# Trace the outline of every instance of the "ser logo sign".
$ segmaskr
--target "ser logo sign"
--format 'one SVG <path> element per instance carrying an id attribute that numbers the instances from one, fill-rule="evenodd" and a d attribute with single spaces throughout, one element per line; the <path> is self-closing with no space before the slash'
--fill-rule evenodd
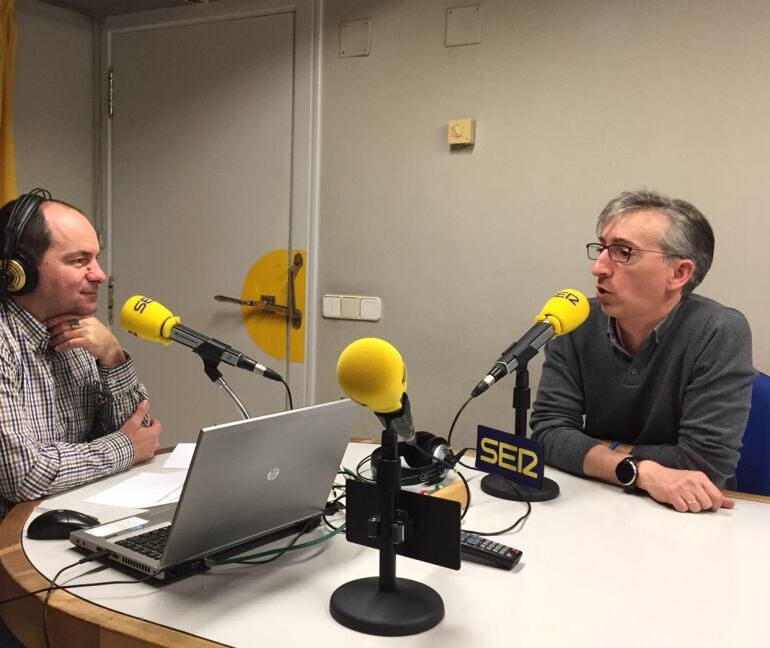
<path id="1" fill-rule="evenodd" d="M 544 461 L 542 445 L 536 441 L 484 426 L 478 425 L 477 437 L 476 468 L 486 472 L 497 474 L 512 481 L 537 488 L 541 487 L 544 474 Z"/>

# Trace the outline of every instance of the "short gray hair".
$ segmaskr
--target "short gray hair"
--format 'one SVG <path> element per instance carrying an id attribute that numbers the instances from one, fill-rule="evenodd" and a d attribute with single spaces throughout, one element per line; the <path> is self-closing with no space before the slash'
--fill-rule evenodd
<path id="1" fill-rule="evenodd" d="M 661 249 L 669 259 L 678 258 L 691 259 L 694 263 L 694 268 L 691 278 L 683 288 L 682 295 L 688 295 L 700 284 L 711 266 L 713 258 L 715 241 L 713 231 L 706 217 L 688 201 L 670 198 L 654 191 L 643 189 L 636 191 L 623 193 L 609 201 L 600 214 L 597 223 L 597 235 L 600 236 L 609 223 L 622 215 L 643 210 L 657 211 L 668 218 L 668 226 L 660 242 Z"/>

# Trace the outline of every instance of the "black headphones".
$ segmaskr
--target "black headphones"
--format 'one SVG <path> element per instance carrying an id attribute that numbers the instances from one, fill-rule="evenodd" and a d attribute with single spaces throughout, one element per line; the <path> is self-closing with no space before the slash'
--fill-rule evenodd
<path id="1" fill-rule="evenodd" d="M 424 431 L 417 431 L 415 445 L 404 442 L 398 442 L 398 455 L 404 458 L 408 467 L 401 466 L 401 485 L 406 486 L 421 484 L 434 484 L 440 482 L 446 475 L 450 466 L 456 463 L 455 458 L 450 449 L 446 440 Z M 371 458 L 372 478 L 376 479 L 376 468 L 383 448 L 379 447 L 372 453 Z M 429 463 L 429 457 L 433 458 Z"/>
<path id="2" fill-rule="evenodd" d="M 46 190 L 38 188 L 19 196 L 14 203 L 5 225 L 2 252 L 0 259 L 0 286 L 3 290 L 5 295 L 23 295 L 33 290 L 37 283 L 38 276 L 36 266 L 19 247 L 25 229 L 29 221 L 43 201 L 51 199 L 51 194 Z"/>

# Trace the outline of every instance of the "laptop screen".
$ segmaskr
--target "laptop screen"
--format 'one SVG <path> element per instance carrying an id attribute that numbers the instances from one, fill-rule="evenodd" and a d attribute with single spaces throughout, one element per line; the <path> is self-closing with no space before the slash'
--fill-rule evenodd
<path id="1" fill-rule="evenodd" d="M 69 537 L 73 544 L 89 550 L 109 549 L 111 559 L 145 573 L 154 573 L 161 569 L 225 550 L 297 525 L 323 510 L 350 437 L 359 433 L 366 410 L 347 398 L 333 402 L 205 428 L 200 431 L 194 454 L 178 504 L 152 509 L 143 514 L 73 532 Z M 163 526 L 165 548 L 145 553 L 132 544 L 135 535 L 153 533 Z"/>
<path id="2" fill-rule="evenodd" d="M 363 408 L 348 399 L 202 429 L 169 536 L 163 563 L 171 564 L 193 556 L 213 553 L 286 526 L 319 512 L 323 509 L 350 437 L 354 434 L 356 419 Z"/>

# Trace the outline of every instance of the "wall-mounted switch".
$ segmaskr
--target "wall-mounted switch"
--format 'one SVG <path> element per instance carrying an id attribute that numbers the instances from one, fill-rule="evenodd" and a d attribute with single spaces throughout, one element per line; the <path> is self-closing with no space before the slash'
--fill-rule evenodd
<path id="1" fill-rule="evenodd" d="M 341 297 L 334 295 L 325 295 L 323 298 L 323 307 L 322 311 L 324 317 L 335 318 L 340 318 L 342 314 L 341 305 Z"/>
<path id="2" fill-rule="evenodd" d="M 360 298 L 351 296 L 341 296 L 341 317 L 345 319 L 360 319 Z"/>
<path id="3" fill-rule="evenodd" d="M 379 298 L 373 298 L 369 297 L 363 298 L 362 296 L 360 306 L 360 313 L 361 319 L 376 321 L 380 319 L 381 313 L 381 302 Z"/>
<path id="4" fill-rule="evenodd" d="M 332 319 L 364 320 L 369 321 L 379 321 L 381 317 L 382 306 L 380 297 L 328 294 L 323 296 L 322 309 L 323 317 Z"/>

